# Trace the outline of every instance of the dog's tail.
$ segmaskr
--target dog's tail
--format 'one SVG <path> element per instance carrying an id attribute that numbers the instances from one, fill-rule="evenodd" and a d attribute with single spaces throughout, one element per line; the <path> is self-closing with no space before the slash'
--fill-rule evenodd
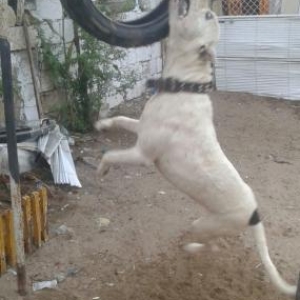
<path id="1" fill-rule="evenodd" d="M 260 222 L 253 226 L 252 226 L 257 248 L 263 264 L 273 284 L 283 293 L 292 296 L 296 296 L 297 290 L 297 286 L 294 286 L 289 284 L 282 278 L 271 259 L 269 253 L 267 244 L 265 231 L 262 222 Z"/>

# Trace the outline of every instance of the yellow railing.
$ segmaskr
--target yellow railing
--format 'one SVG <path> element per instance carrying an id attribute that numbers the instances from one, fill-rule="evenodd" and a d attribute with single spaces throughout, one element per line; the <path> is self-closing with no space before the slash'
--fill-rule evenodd
<path id="1" fill-rule="evenodd" d="M 42 188 L 38 191 L 34 192 L 29 195 L 22 197 L 22 202 L 23 220 L 24 224 L 23 228 L 24 232 L 24 244 L 25 252 L 28 254 L 32 253 L 35 249 L 41 247 L 42 243 L 48 240 L 48 236 L 47 208 L 48 204 L 47 189 Z M 12 267 L 16 267 L 16 254 L 13 224 L 13 214 L 11 209 L 8 209 L 3 212 L 0 212 L 0 276 L 6 272 L 8 266 Z"/>

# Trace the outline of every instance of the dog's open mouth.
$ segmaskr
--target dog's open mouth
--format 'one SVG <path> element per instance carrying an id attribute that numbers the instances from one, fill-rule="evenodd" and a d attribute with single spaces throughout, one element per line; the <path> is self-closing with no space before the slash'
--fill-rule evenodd
<path id="1" fill-rule="evenodd" d="M 189 11 L 190 5 L 190 1 L 188 0 L 178 0 L 178 15 L 181 19 L 182 18 L 186 17 Z"/>

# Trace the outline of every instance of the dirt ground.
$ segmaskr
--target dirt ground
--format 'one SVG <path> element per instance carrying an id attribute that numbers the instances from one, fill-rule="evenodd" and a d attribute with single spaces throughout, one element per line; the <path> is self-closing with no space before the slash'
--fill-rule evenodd
<path id="1" fill-rule="evenodd" d="M 131 167 L 120 166 L 113 168 L 103 180 L 97 180 L 93 169 L 78 160 L 76 166 L 84 188 L 79 190 L 63 189 L 50 200 L 49 214 L 50 222 L 50 239 L 43 247 L 27 258 L 28 289 L 31 293 L 24 299 L 47 300 L 53 299 L 60 300 L 90 299 L 113 300 L 237 300 L 282 300 L 288 298 L 275 291 L 266 275 L 254 246 L 251 232 L 244 233 L 237 237 L 217 240 L 213 251 L 204 251 L 195 256 L 189 256 L 182 251 L 183 236 L 192 221 L 206 213 L 195 202 L 179 192 L 162 178 L 153 168 Z M 252 187 L 257 196 L 267 232 L 271 255 L 280 271 L 289 282 L 296 284 L 300 268 L 300 187 L 299 183 L 300 157 L 300 106 L 292 103 L 257 97 L 246 94 L 216 93 L 212 95 L 215 111 L 215 122 L 219 139 L 225 152 L 245 179 Z M 98 159 L 106 149 L 127 147 L 135 142 L 135 136 L 121 130 L 111 132 L 78 137 L 73 157 L 92 157 Z M 10 272 L 0 278 L 0 300 L 23 299 L 16 294 L 16 277 Z M 124 104 L 118 109 L 117 113 L 138 117 L 144 105 L 143 101 Z M 32 293 L 32 282 L 60 279 L 57 289 Z M 57 234 L 57 229 L 64 224 L 70 230 L 65 234 Z"/>

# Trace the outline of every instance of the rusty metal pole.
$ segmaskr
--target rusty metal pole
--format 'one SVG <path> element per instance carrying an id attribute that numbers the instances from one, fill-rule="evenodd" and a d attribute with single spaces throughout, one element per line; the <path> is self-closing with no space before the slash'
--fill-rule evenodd
<path id="1" fill-rule="evenodd" d="M 3 88 L 3 94 L 6 128 L 8 152 L 8 158 L 10 174 L 10 185 L 11 201 L 13 213 L 14 233 L 16 250 L 17 268 L 17 275 L 18 291 L 21 296 L 26 295 L 26 282 L 25 259 L 24 246 L 23 229 L 22 205 L 21 200 L 20 183 L 19 168 L 17 150 L 17 143 L 15 131 L 15 123 L 14 108 L 13 93 L 12 76 L 11 55 L 9 42 L 4 38 L 0 38 L 1 65 Z"/>

